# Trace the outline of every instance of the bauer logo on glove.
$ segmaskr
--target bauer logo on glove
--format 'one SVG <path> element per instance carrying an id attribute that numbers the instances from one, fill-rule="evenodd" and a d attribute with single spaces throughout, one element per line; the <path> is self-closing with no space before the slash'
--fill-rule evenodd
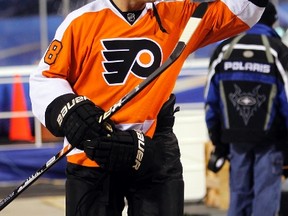
<path id="1" fill-rule="evenodd" d="M 157 147 L 153 142 L 150 137 L 146 136 L 143 132 L 134 130 L 121 131 L 115 131 L 108 136 L 100 136 L 93 139 L 84 141 L 82 144 L 84 148 L 84 151 L 89 159 L 96 161 L 99 165 L 102 168 L 109 171 L 120 171 L 126 169 L 131 169 L 137 172 L 137 174 L 140 174 L 149 172 L 156 167 L 158 167 L 159 159 Z"/>
<path id="2" fill-rule="evenodd" d="M 88 100 L 87 97 L 83 96 L 79 96 L 66 103 L 61 110 L 57 118 L 57 120 L 59 127 L 61 127 L 63 120 L 68 112 L 74 107 L 75 107 L 75 105 L 83 101 Z"/>
<path id="3" fill-rule="evenodd" d="M 138 149 L 135 161 L 135 165 L 132 167 L 136 170 L 138 170 L 141 165 L 141 162 L 143 158 L 144 154 L 145 142 L 144 135 L 143 133 L 139 131 L 135 131 L 137 135 L 138 141 Z"/>

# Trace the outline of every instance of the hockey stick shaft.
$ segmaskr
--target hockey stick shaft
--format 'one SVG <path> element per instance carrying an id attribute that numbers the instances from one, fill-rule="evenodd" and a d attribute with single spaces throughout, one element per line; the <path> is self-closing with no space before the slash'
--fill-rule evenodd
<path id="1" fill-rule="evenodd" d="M 0 205 L 0 211 L 1 211 L 10 203 L 24 191 L 32 184 L 49 169 L 62 158 L 66 155 L 73 149 L 70 144 L 60 151 L 54 156 L 47 161 L 44 165 L 33 174 L 29 177 L 19 186 L 7 196 L 3 199 L 1 200 Z"/>
<path id="2" fill-rule="evenodd" d="M 169 57 L 164 63 L 142 82 L 131 91 L 127 94 L 115 104 L 99 118 L 99 123 L 103 123 L 107 119 L 109 118 L 125 105 L 128 102 L 138 94 L 148 85 L 158 77 L 171 65 L 177 60 L 182 53 L 188 42 L 194 33 L 200 23 L 202 18 L 206 11 L 208 4 L 206 3 L 201 3 L 197 8 L 189 20 L 175 48 Z M 73 149 L 71 145 L 68 145 L 59 152 L 54 156 L 47 161 L 42 167 L 29 177 L 19 186 L 11 193 L 0 201 L 0 212 L 10 203 L 24 191 L 56 163 L 68 154 Z"/>

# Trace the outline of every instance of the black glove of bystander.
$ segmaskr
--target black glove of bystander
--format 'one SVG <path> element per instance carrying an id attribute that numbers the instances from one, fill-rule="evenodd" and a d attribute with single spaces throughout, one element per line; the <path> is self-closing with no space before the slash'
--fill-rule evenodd
<path id="1" fill-rule="evenodd" d="M 94 103 L 84 96 L 78 96 L 74 94 L 67 94 L 61 96 L 57 98 L 49 104 L 45 113 L 45 120 L 47 129 L 55 136 L 60 137 L 65 136 L 72 146 L 75 147 L 81 148 L 80 144 L 83 140 L 92 139 L 97 136 L 102 135 L 106 135 L 113 130 L 112 122 L 104 122 L 103 124 L 99 124 L 99 118 L 104 112 L 101 108 L 97 107 Z"/>
<path id="2" fill-rule="evenodd" d="M 84 151 L 89 159 L 96 161 L 101 168 L 111 171 L 120 171 L 124 169 L 131 169 L 139 174 L 147 173 L 150 169 L 154 169 L 158 166 L 160 162 L 158 149 L 155 143 L 147 136 L 145 136 L 143 132 L 134 130 L 129 130 L 127 131 L 114 131 L 111 135 L 105 136 L 97 137 L 91 140 L 84 141 L 82 144 L 84 147 Z"/>
<path id="3" fill-rule="evenodd" d="M 221 170 L 226 160 L 227 158 L 228 160 L 229 150 L 229 145 L 227 144 L 217 144 L 219 145 L 215 145 L 214 151 L 211 152 L 210 157 L 208 163 L 208 169 L 216 173 Z"/>

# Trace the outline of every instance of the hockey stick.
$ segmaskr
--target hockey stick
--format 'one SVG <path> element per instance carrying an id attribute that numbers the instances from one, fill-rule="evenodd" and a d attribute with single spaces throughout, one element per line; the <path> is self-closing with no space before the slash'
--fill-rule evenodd
<path id="1" fill-rule="evenodd" d="M 208 5 L 207 3 L 203 2 L 196 9 L 189 20 L 176 46 L 171 54 L 167 60 L 158 68 L 142 82 L 138 85 L 115 104 L 99 118 L 99 123 L 103 123 L 106 119 L 111 117 L 114 114 L 146 87 L 148 85 L 164 72 L 169 66 L 175 62 L 182 53 L 188 42 L 194 33 L 207 9 Z M 45 163 L 42 167 L 29 177 L 19 186 L 11 193 L 0 201 L 0 210 L 1 211 L 18 196 L 24 191 L 41 176 L 56 163 L 65 156 L 73 149 L 71 145 L 68 145 Z"/>

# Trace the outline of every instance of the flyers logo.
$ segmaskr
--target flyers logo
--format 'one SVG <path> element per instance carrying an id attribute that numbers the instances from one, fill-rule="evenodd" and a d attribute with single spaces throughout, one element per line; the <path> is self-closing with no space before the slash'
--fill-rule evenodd
<path id="1" fill-rule="evenodd" d="M 152 41 L 148 39 L 114 39 L 112 40 L 102 40 L 102 44 L 104 48 L 102 54 L 105 59 L 102 64 L 104 69 L 103 76 L 108 85 L 124 85 L 130 73 L 141 79 L 145 79 L 155 70 L 159 67 L 162 61 L 162 53 L 159 45 Z"/>

